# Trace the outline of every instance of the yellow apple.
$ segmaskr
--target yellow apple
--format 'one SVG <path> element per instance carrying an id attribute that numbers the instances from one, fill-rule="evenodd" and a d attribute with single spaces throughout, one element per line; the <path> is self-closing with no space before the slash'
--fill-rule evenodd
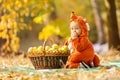
<path id="1" fill-rule="evenodd" d="M 39 46 L 37 49 L 39 50 L 37 51 L 43 51 L 43 46 Z"/>
<path id="2" fill-rule="evenodd" d="M 36 54 L 37 53 L 38 53 L 37 47 L 32 47 L 32 52 Z"/>
<path id="3" fill-rule="evenodd" d="M 50 47 L 51 46 L 46 46 L 45 49 L 47 51 L 49 51 Z"/>
<path id="4" fill-rule="evenodd" d="M 32 52 L 32 48 L 31 46 L 28 50 L 28 53 L 31 53 Z"/>
<path id="5" fill-rule="evenodd" d="M 62 51 L 67 52 L 69 50 L 68 46 L 65 45 L 62 47 Z"/>
<path id="6" fill-rule="evenodd" d="M 52 47 L 54 50 L 58 49 L 59 47 L 57 44 L 53 44 Z"/>

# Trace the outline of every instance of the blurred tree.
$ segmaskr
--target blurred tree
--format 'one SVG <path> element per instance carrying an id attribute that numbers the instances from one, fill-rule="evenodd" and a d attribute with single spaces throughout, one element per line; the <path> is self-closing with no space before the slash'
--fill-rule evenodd
<path id="1" fill-rule="evenodd" d="M 69 31 L 66 29 L 67 30 L 63 29 L 66 27 L 64 26 L 66 21 L 63 20 L 58 18 L 57 14 L 56 7 L 54 0 L 50 2 L 46 5 L 49 7 L 53 7 L 52 8 L 51 12 L 46 15 L 46 19 L 44 21 L 45 26 L 42 30 L 42 31 L 39 32 L 39 38 L 40 40 L 44 39 L 44 40 L 49 38 L 53 38 L 55 43 L 60 44 L 61 44 L 63 40 L 61 39 L 64 39 L 67 34 L 65 33 Z"/>
<path id="2" fill-rule="evenodd" d="M 39 38 L 40 40 L 45 39 L 51 36 L 58 36 L 61 38 L 68 38 L 70 34 L 69 33 L 69 25 L 70 13 L 74 10 L 77 14 L 82 16 L 86 18 L 88 23 L 90 23 L 91 27 L 95 25 L 93 16 L 93 12 L 91 11 L 92 7 L 90 3 L 90 0 L 69 0 L 0 0 L 0 17 L 1 15 L 0 22 L 0 38 L 4 38 L 7 40 L 5 46 L 6 44 L 6 49 L 4 50 L 8 51 L 17 52 L 19 49 L 19 42 L 20 40 L 18 36 L 18 32 L 19 32 L 22 30 L 32 30 L 33 26 L 33 24 L 42 24 L 42 26 L 39 26 L 43 28 L 42 31 L 39 32 Z M 96 30 L 94 27 L 93 31 L 89 31 L 94 33 L 91 35 L 90 34 L 90 39 L 95 41 L 96 35 L 94 35 Z"/>
<path id="3" fill-rule="evenodd" d="M 117 22 L 116 9 L 115 0 L 105 0 L 107 11 L 107 20 L 108 28 L 109 42 L 109 48 L 115 48 L 120 50 L 120 38 L 118 32 L 118 26 Z"/>
<path id="4" fill-rule="evenodd" d="M 45 19 L 44 16 L 52 10 L 52 7 L 46 7 L 46 3 L 47 4 L 52 0 L 44 0 L 46 1 L 38 0 L 0 0 L 0 38 L 5 39 L 6 39 L 6 43 L 3 45 L 6 46 L 4 51 L 6 51 L 3 53 L 17 53 L 19 49 L 19 42 L 20 40 L 17 34 L 20 31 L 26 29 L 30 30 L 32 29 L 32 25 L 34 22 L 39 23 L 41 23 L 42 24 Z"/>
<path id="5" fill-rule="evenodd" d="M 93 7 L 95 19 L 97 29 L 98 35 L 98 41 L 100 44 L 104 44 L 106 42 L 105 37 L 105 35 L 103 25 L 103 21 L 100 13 L 101 13 L 98 2 L 98 0 L 91 0 L 92 5 Z"/>

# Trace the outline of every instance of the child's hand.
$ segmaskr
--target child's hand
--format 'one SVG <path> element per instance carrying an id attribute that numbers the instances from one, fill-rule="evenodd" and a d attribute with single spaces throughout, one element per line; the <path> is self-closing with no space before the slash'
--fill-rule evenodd
<path id="1" fill-rule="evenodd" d="M 72 42 L 71 41 L 71 36 L 68 40 L 68 43 Z"/>
<path id="2" fill-rule="evenodd" d="M 68 47 L 70 51 L 72 49 L 72 45 L 71 38 L 69 38 L 68 41 Z"/>
<path id="3" fill-rule="evenodd" d="M 78 37 L 78 36 L 77 32 L 72 32 L 71 34 L 71 38 L 74 39 Z"/>
<path id="4" fill-rule="evenodd" d="M 70 51 L 71 54 L 73 52 L 72 41 L 71 43 L 71 38 L 69 38 L 68 41 L 69 45 L 68 43 L 68 47 Z"/>

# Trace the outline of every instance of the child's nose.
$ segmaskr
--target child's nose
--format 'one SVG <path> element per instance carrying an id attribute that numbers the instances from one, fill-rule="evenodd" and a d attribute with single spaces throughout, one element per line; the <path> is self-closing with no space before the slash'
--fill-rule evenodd
<path id="1" fill-rule="evenodd" d="M 73 31 L 76 31 L 76 29 L 73 29 Z"/>

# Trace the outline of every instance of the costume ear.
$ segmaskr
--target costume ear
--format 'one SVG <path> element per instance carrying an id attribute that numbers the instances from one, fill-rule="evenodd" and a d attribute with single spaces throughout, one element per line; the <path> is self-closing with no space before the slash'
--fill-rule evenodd
<path id="1" fill-rule="evenodd" d="M 86 23 L 87 30 L 90 31 L 90 27 L 88 23 Z"/>
<path id="2" fill-rule="evenodd" d="M 83 19 L 86 24 L 87 30 L 90 31 L 90 27 L 89 24 L 88 24 L 86 19 L 85 18 Z"/>
<path id="3" fill-rule="evenodd" d="M 85 18 L 83 19 L 86 24 L 86 19 Z"/>
<path id="4" fill-rule="evenodd" d="M 73 11 L 71 14 L 71 18 L 70 16 L 71 19 L 69 20 L 74 21 L 76 18 L 77 20 L 77 17 L 75 13 Z"/>

